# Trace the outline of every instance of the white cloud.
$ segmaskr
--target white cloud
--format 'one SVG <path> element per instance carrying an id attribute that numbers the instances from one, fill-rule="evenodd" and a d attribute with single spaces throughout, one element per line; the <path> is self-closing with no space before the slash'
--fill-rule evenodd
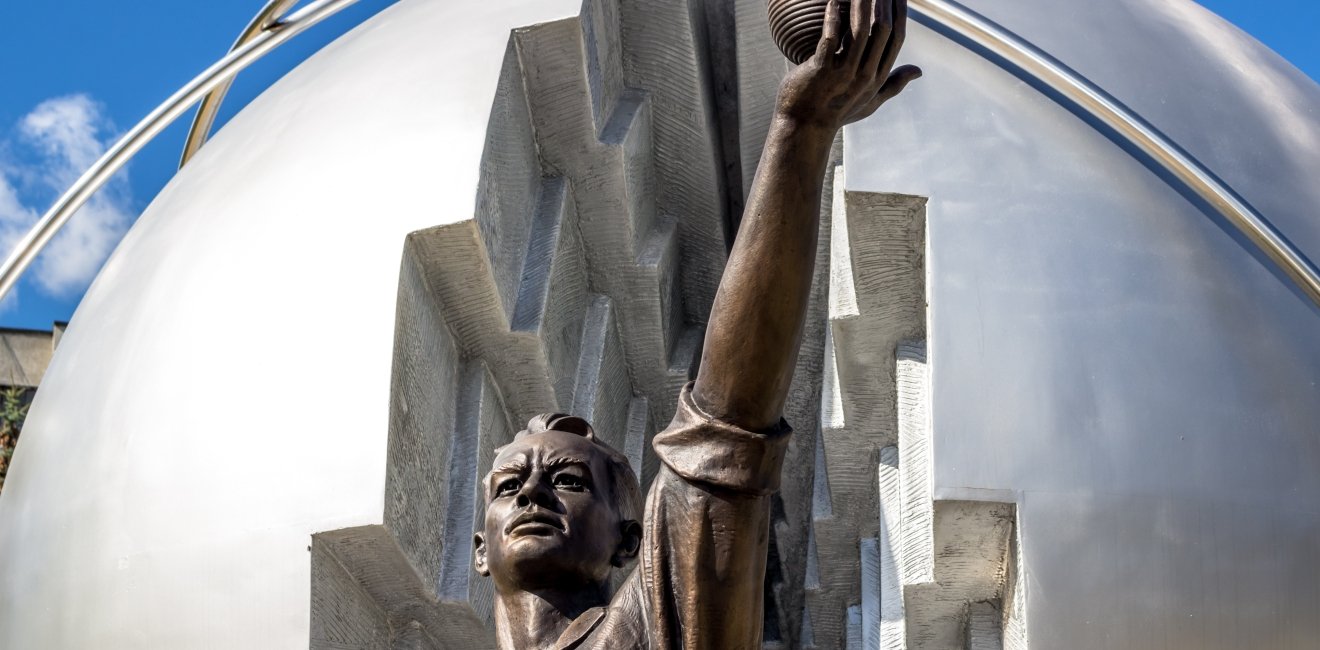
<path id="1" fill-rule="evenodd" d="M 6 148 L 23 150 L 27 154 L 22 164 L 12 162 L 0 167 L 0 241 L 6 256 L 52 202 L 96 161 L 109 144 L 111 126 L 103 114 L 101 106 L 86 95 L 78 94 L 44 101 L 18 122 L 15 136 L 5 143 Z M 29 272 L 42 290 L 57 297 L 68 297 L 85 289 L 128 227 L 133 217 L 131 192 L 125 174 L 120 173 L 75 214 L 45 250 Z"/>

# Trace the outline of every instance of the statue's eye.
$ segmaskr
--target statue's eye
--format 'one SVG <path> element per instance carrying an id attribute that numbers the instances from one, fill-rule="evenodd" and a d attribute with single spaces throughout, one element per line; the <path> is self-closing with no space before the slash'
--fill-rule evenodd
<path id="1" fill-rule="evenodd" d="M 556 476 L 554 480 L 554 484 L 556 488 L 574 491 L 580 491 L 585 489 L 585 484 L 582 478 L 572 474 L 566 473 L 561 473 Z"/>
<path id="2" fill-rule="evenodd" d="M 496 496 L 510 496 L 516 494 L 520 489 L 522 484 L 521 480 L 514 478 L 510 478 L 498 483 L 496 490 Z"/>

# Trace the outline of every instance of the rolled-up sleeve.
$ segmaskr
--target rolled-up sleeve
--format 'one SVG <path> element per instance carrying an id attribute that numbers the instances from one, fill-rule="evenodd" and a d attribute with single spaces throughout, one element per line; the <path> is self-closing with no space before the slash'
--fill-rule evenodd
<path id="1" fill-rule="evenodd" d="M 782 419 L 778 427 L 767 433 L 754 433 L 710 417 L 701 411 L 693 401 L 690 382 L 682 391 L 675 417 L 667 429 L 654 438 L 653 446 L 660 460 L 678 475 L 690 481 L 745 494 L 768 495 L 778 491 L 784 457 L 791 429 Z"/>
<path id="2" fill-rule="evenodd" d="M 762 647 L 764 579 L 767 556 L 770 495 L 778 489 L 784 456 L 791 430 L 785 423 L 766 433 L 748 431 L 705 415 L 693 402 L 690 383 L 683 389 L 672 425 L 654 438 L 653 446 L 664 465 L 652 485 L 647 501 L 641 569 L 654 648 L 694 650 L 703 649 L 738 650 Z"/>

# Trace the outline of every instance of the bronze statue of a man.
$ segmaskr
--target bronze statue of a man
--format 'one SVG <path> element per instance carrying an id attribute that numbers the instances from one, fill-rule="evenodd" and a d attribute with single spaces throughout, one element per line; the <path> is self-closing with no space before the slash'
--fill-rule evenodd
<path id="1" fill-rule="evenodd" d="M 893 67 L 905 36 L 907 0 L 851 0 L 848 26 L 841 24 L 839 0 L 829 0 L 823 35 L 814 55 L 785 77 L 742 224 L 714 303 L 697 380 L 683 389 L 675 419 L 652 443 L 663 464 L 643 505 L 637 479 L 625 458 L 596 439 L 585 420 L 565 415 L 541 415 L 499 453 L 485 482 L 486 507 L 484 531 L 475 538 L 475 568 L 494 580 L 497 641 L 501 650 L 610 649 L 760 650 L 770 497 L 777 489 L 790 429 L 781 417 L 796 361 L 815 262 L 822 185 L 833 140 L 841 126 L 867 117 L 921 74 L 915 66 Z M 639 565 L 611 595 L 611 572 L 640 557 Z"/>

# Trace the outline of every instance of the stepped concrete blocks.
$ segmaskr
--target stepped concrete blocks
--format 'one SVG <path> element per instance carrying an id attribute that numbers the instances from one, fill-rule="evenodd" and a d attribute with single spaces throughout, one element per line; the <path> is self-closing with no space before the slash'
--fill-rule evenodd
<path id="1" fill-rule="evenodd" d="M 854 565 L 858 541 L 880 535 L 880 503 L 876 474 L 882 447 L 898 442 L 896 352 L 900 342 L 925 335 L 924 200 L 916 197 L 845 192 L 846 172 L 841 166 L 834 176 L 828 276 L 828 330 L 821 355 L 824 359 L 823 392 L 819 413 L 829 500 L 828 517 L 814 520 L 821 579 L 820 588 L 808 592 L 814 634 L 821 647 L 840 647 L 847 629 L 841 616 L 848 604 L 860 602 L 861 591 Z M 869 247 L 883 247 L 879 254 Z"/>
<path id="2" fill-rule="evenodd" d="M 1002 612 L 996 604 L 991 602 L 982 602 L 971 605 L 967 618 L 966 645 L 967 650 L 1004 650 L 1002 619 Z"/>
<path id="3" fill-rule="evenodd" d="M 649 486 L 659 467 L 659 460 L 652 450 L 651 443 L 657 431 L 652 420 L 646 398 L 636 396 L 630 403 L 628 412 L 627 435 L 627 442 L 623 450 L 642 486 Z"/>
<path id="4" fill-rule="evenodd" d="M 705 326 L 687 325 L 683 330 L 670 355 L 666 371 L 666 399 L 660 408 L 663 415 L 657 419 L 657 423 L 662 422 L 667 425 L 677 406 L 677 398 L 682 387 L 695 378 L 704 344 Z"/>
<path id="5" fill-rule="evenodd" d="M 900 550 L 903 584 L 915 584 L 934 581 L 934 516 L 932 452 L 933 443 L 929 420 L 928 400 L 930 381 L 924 343 L 904 343 L 898 349 L 897 376 L 899 427 L 898 441 L 903 460 L 899 467 L 900 512 L 898 546 Z"/>
<path id="6" fill-rule="evenodd" d="M 805 606 L 801 615 L 802 625 L 802 630 L 800 642 L 802 648 L 814 649 L 818 647 L 815 641 L 814 631 L 812 627 L 812 617 L 809 608 Z"/>
<path id="7" fill-rule="evenodd" d="M 812 518 L 810 523 L 808 569 L 804 584 L 806 602 L 814 617 L 811 623 L 817 643 L 822 648 L 840 648 L 845 634 L 845 606 L 858 597 L 856 572 L 849 570 L 849 564 L 839 555 L 857 543 L 851 527 L 838 521 L 834 508 L 835 499 L 827 459 L 826 440 L 835 437 L 844 426 L 841 402 L 842 390 L 838 383 L 836 356 L 832 337 L 827 329 L 825 343 L 823 385 L 819 425 L 815 446 L 814 473 L 811 497 L 812 503 Z"/>
<path id="8" fill-rule="evenodd" d="M 345 593 L 367 596 L 355 612 L 383 611 L 383 623 L 394 642 L 419 644 L 438 637 L 460 645 L 439 647 L 487 647 L 492 597 L 489 583 L 478 579 L 472 568 L 472 537 L 482 518 L 481 468 L 492 462 L 495 448 L 511 440 L 514 431 L 495 383 L 481 361 L 465 360 L 435 291 L 426 280 L 425 262 L 406 246 L 399 293 L 384 524 L 318 534 L 313 543 L 313 619 L 332 627 L 345 608 L 331 592 L 344 590 L 345 576 L 350 576 L 356 588 Z M 323 636 L 328 644 L 313 647 L 342 647 L 329 643 L 345 634 L 327 631 Z"/>
<path id="9" fill-rule="evenodd" d="M 879 648 L 881 643 L 882 603 L 882 581 L 881 572 L 882 568 L 881 543 L 878 537 L 860 540 L 860 560 L 862 631 L 863 648 Z"/>
<path id="10" fill-rule="evenodd" d="M 440 545 L 443 551 L 438 592 L 441 601 L 470 604 L 475 616 L 487 626 L 493 623 L 493 588 L 489 581 L 482 579 L 474 570 L 474 534 L 484 527 L 484 488 L 482 481 L 499 448 L 511 442 L 519 427 L 508 422 L 500 395 L 483 363 L 473 361 L 465 364 L 459 393 L 459 406 L 455 421 L 446 485 L 450 493 L 449 504 L 444 513 L 444 528 Z"/>
<path id="11" fill-rule="evenodd" d="M 1005 621 L 996 605 L 993 616 L 971 604 L 997 601 L 1003 596 L 1005 576 L 1011 563 L 1009 544 L 1014 525 L 1015 507 L 1000 503 L 942 500 L 935 496 L 933 471 L 934 435 L 930 420 L 931 379 L 925 342 L 900 343 L 896 353 L 898 445 L 883 450 L 880 475 L 882 539 L 890 540 L 894 565 L 883 571 L 885 590 L 895 600 L 888 617 L 892 622 L 881 636 L 884 647 L 907 648 L 1000 647 Z"/>
<path id="12" fill-rule="evenodd" d="M 589 300 L 584 251 L 576 221 L 576 209 L 566 181 L 554 177 L 545 179 L 530 241 L 525 256 L 524 268 L 519 291 L 519 302 L 510 326 L 514 334 L 524 333 L 532 336 L 531 340 L 534 364 L 543 360 L 552 381 L 556 403 L 561 407 L 571 401 L 585 311 Z M 492 350 L 487 350 L 488 363 L 497 363 Z"/>
<path id="13" fill-rule="evenodd" d="M 415 258 L 406 255 L 402 265 L 397 311 L 397 329 L 392 387 L 385 503 L 385 520 L 391 524 L 392 531 L 414 555 L 409 559 L 423 575 L 440 576 L 443 549 L 431 541 L 441 539 L 443 516 L 449 505 L 448 475 L 451 446 L 459 444 L 454 427 L 458 411 L 458 393 L 462 363 L 456 343 L 437 306 Z"/>
<path id="14" fill-rule="evenodd" d="M 1008 557 L 1009 544 L 1014 526 L 1015 508 L 1012 504 L 965 501 L 941 501 L 936 504 L 935 546 L 936 550 L 935 579 L 947 596 L 957 598 L 965 604 L 998 599 L 1002 594 Z"/>
<path id="15" fill-rule="evenodd" d="M 491 585 L 477 577 L 472 567 L 472 538 L 483 516 L 480 479 L 498 447 L 510 441 L 515 430 L 494 381 L 482 361 L 464 360 L 436 294 L 424 278 L 423 262 L 407 248 L 401 276 L 384 525 L 363 527 L 318 534 L 313 543 L 313 620 L 331 621 L 343 611 L 359 613 L 353 620 L 373 621 L 362 612 L 382 611 L 384 626 L 394 643 L 431 643 L 438 637 L 447 643 L 438 647 L 491 648 L 488 630 L 492 613 Z M 345 605 L 333 591 L 366 596 Z M 312 647 L 341 647 L 328 643 L 347 633 L 325 632 L 326 644 Z M 356 590 L 344 590 L 345 575 L 350 576 Z"/>
<path id="16" fill-rule="evenodd" d="M 682 239 L 681 277 L 686 312 L 690 321 L 705 323 L 726 259 L 725 203 L 718 149 L 721 140 L 717 131 L 705 50 L 702 45 L 705 38 L 704 9 L 691 0 L 619 0 L 619 18 L 625 86 L 647 92 L 654 110 L 654 149 L 656 165 L 656 196 L 658 213 L 677 218 Z"/>
<path id="17" fill-rule="evenodd" d="M 442 650 L 443 646 L 428 634 L 421 624 L 414 621 L 397 634 L 390 650 Z"/>
<path id="18" fill-rule="evenodd" d="M 1002 598 L 1015 507 L 999 503 L 938 500 L 934 492 L 933 459 L 935 435 L 929 417 L 931 382 L 925 344 L 925 201 L 917 197 L 845 192 L 841 172 L 835 179 L 835 210 L 831 241 L 829 333 L 825 338 L 820 455 L 826 480 L 815 480 L 814 541 L 819 581 L 807 580 L 807 599 L 814 639 L 822 647 L 944 648 L 963 647 L 968 640 L 969 605 Z M 862 555 L 862 575 L 847 570 L 859 548 Z M 995 634 L 1002 635 L 1003 617 L 995 614 Z M 977 630 L 990 624 L 981 609 Z M 977 632 L 983 646 L 992 637 Z"/>
<path id="19" fill-rule="evenodd" d="M 629 413 L 633 396 L 610 298 L 603 296 L 595 296 L 588 312 L 583 330 L 579 368 L 572 406 L 568 412 L 588 420 L 600 439 L 621 452 L 628 448 L 630 441 Z"/>
<path id="20" fill-rule="evenodd" d="M 1017 521 L 1011 538 L 1007 561 L 1003 600 L 1003 646 L 1005 650 L 1028 650 L 1028 628 L 1026 624 L 1027 587 L 1025 573 L 1022 568 L 1021 551 L 1021 523 Z"/>
<path id="21" fill-rule="evenodd" d="M 925 281 L 925 199 L 906 195 L 846 192 L 834 233 L 831 259 L 840 264 L 831 271 L 831 323 L 836 349 L 848 352 L 838 357 L 839 382 L 844 389 L 843 408 L 849 428 L 876 432 L 883 437 L 881 444 L 892 444 L 897 436 L 894 352 L 901 341 L 924 340 L 926 323 Z"/>
<path id="22" fill-rule="evenodd" d="M 1003 588 L 1004 552 L 1011 529 L 1012 506 L 963 502 L 940 502 L 936 509 L 936 534 L 935 579 L 930 582 L 905 585 L 904 600 L 906 612 L 908 649 L 962 647 L 969 642 L 966 625 L 971 604 L 998 599 Z M 1002 628 L 1002 616 L 995 615 L 994 626 Z M 991 624 L 983 621 L 980 626 Z"/>
<path id="23" fill-rule="evenodd" d="M 644 92 L 622 88 L 606 102 L 597 101 L 595 91 L 609 91 L 620 62 L 592 58 L 617 45 L 602 37 L 597 25 L 614 10 L 597 6 L 596 13 L 582 21 L 592 29 L 579 28 L 579 21 L 559 21 L 516 31 L 515 39 L 531 108 L 532 123 L 544 166 L 573 178 L 579 230 L 586 248 L 591 289 L 613 299 L 630 376 L 638 391 L 647 397 L 656 419 L 669 417 L 661 409 L 674 403 L 664 373 L 664 365 L 680 336 L 684 315 L 678 289 L 677 220 L 657 217 L 652 132 L 652 108 Z M 601 117 L 597 109 L 610 111 Z"/>
<path id="24" fill-rule="evenodd" d="M 1013 526 L 1014 507 L 1005 504 L 955 501 L 939 501 L 935 507 L 934 581 L 905 585 L 904 601 L 906 610 L 908 647 L 915 649 L 935 649 L 964 646 L 969 608 L 974 603 L 999 599 L 1002 593 L 1008 545 Z M 994 618 L 1002 627 L 1002 616 Z"/>
<path id="25" fill-rule="evenodd" d="M 564 180 L 550 177 L 544 181 L 537 211 L 535 234 L 524 253 L 526 261 L 513 320 L 502 307 L 488 251 L 473 220 L 412 233 L 408 238 L 408 251 L 425 270 L 426 283 L 436 295 L 440 308 L 463 356 L 484 359 L 500 387 L 514 421 L 525 421 L 539 413 L 559 411 L 571 395 L 583 315 L 587 302 L 586 278 L 577 231 L 570 221 L 576 216 Z"/>
<path id="26" fill-rule="evenodd" d="M 864 650 L 863 631 L 863 617 L 860 605 L 852 605 L 846 609 L 846 622 L 845 627 L 846 633 L 843 646 L 847 650 Z"/>
<path id="27" fill-rule="evenodd" d="M 582 37 L 586 50 L 587 79 L 589 84 L 593 118 L 598 130 L 603 130 L 609 119 L 614 113 L 616 101 L 628 90 L 621 65 L 622 53 L 621 34 L 619 28 L 619 3 L 615 0 L 587 0 L 583 5 L 581 20 Z"/>
<path id="28" fill-rule="evenodd" d="M 902 578 L 900 572 L 902 566 L 901 551 L 901 492 L 900 461 L 898 447 L 890 446 L 882 450 L 878 478 L 881 503 L 880 554 L 880 595 L 881 601 L 880 639 L 879 650 L 903 650 L 907 647 Z"/>
<path id="29" fill-rule="evenodd" d="M 376 525 L 339 530 L 313 535 L 312 598 L 315 605 L 344 596 L 330 594 L 329 590 L 343 590 L 347 585 L 334 583 L 333 573 L 336 569 L 350 575 L 355 590 L 348 594 L 366 594 L 358 610 L 370 612 L 366 607 L 370 603 L 382 613 L 391 644 L 407 639 L 411 628 L 418 626 L 443 649 L 485 650 L 494 648 L 494 640 L 485 623 L 474 612 L 469 602 L 442 601 L 409 560 L 387 527 Z M 327 629 L 334 614 L 331 610 L 312 607 L 312 630 Z M 338 650 L 344 647 L 333 642 L 318 642 L 313 636 L 312 650 Z"/>
<path id="30" fill-rule="evenodd" d="M 538 161 L 525 89 L 518 65 L 516 48 L 511 40 L 507 48 L 491 112 L 481 164 L 476 205 L 477 224 L 493 265 L 491 270 L 504 313 L 513 314 L 526 249 L 541 183 L 542 171 Z"/>
<path id="31" fill-rule="evenodd" d="M 390 650 L 391 632 L 386 615 L 352 575 L 334 558 L 323 544 L 314 543 L 311 552 L 312 571 L 310 649 L 317 650 L 337 648 L 359 648 L 365 650 Z"/>
<path id="32" fill-rule="evenodd" d="M 657 402 L 672 411 L 677 377 L 690 377 L 699 351 L 700 328 L 686 328 L 676 272 L 679 253 L 677 219 L 657 217 L 654 201 L 650 108 L 644 94 L 620 89 L 593 106 L 589 74 L 578 21 L 560 21 L 518 31 L 510 43 L 493 112 L 475 218 L 414 233 L 406 241 L 399 300 L 385 524 L 317 535 L 318 555 L 348 574 L 379 612 L 395 646 L 489 647 L 492 596 L 490 583 L 476 578 L 471 565 L 472 537 L 482 516 L 481 471 L 524 420 L 543 411 L 574 411 L 591 418 L 604 440 L 628 454 L 642 476 L 654 475 L 656 462 L 646 446 L 656 429 L 651 412 Z M 562 176 L 542 171 L 568 172 L 581 189 Z"/>

